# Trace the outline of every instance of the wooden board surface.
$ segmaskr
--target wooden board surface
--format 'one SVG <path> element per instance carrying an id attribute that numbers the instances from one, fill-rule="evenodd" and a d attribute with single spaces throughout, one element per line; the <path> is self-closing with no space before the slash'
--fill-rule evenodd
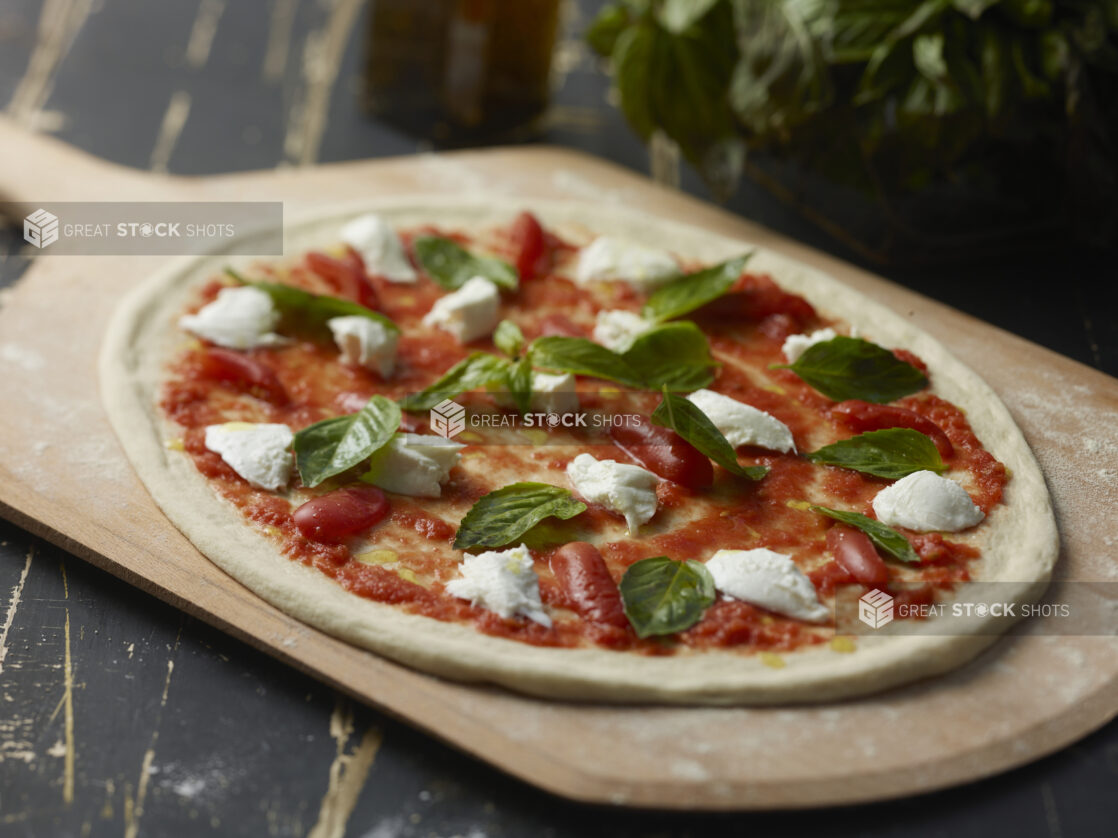
<path id="1" fill-rule="evenodd" d="M 364 701 L 368 701 L 538 786 L 576 799 L 630 805 L 702 809 L 753 809 L 845 803 L 910 794 L 985 776 L 1048 753 L 1100 726 L 1118 711 L 1118 661 L 1114 636 L 1058 637 L 1044 620 L 1030 620 L 971 664 L 949 676 L 862 700 L 817 707 L 702 709 L 608 707 L 545 702 L 486 687 L 453 684 L 413 672 L 297 624 L 225 577 L 168 524 L 131 471 L 100 409 L 94 364 L 102 332 L 118 296 L 161 265 L 161 259 L 133 257 L 40 258 L 0 309 L 0 513 L 70 551 Z M 48 140 L 15 133 L 0 124 L 0 145 L 25 165 L 0 177 L 0 194 L 10 200 L 284 200 L 286 212 L 383 195 L 496 193 L 526 198 L 573 198 L 629 206 L 764 245 L 829 272 L 904 314 L 951 347 L 1001 393 L 1039 456 L 1052 490 L 1064 541 L 1053 597 L 1067 580 L 1116 581 L 1118 473 L 1112 468 L 1118 449 L 1118 382 L 1099 373 L 626 171 L 576 153 L 544 148 L 460 153 L 196 179 L 157 177 L 110 166 Z"/>

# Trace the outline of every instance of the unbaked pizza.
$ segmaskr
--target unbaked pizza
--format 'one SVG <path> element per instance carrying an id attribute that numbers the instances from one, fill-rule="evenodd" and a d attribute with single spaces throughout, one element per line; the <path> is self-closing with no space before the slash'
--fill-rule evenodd
<path id="1" fill-rule="evenodd" d="M 311 625 L 419 669 L 554 697 L 715 703 L 820 700 L 870 691 L 949 669 L 969 659 L 993 639 L 978 627 L 960 634 L 923 631 L 927 605 L 948 600 L 972 581 L 1004 582 L 1018 599 L 1038 596 L 1055 560 L 1056 531 L 1040 470 L 1004 407 L 978 377 L 906 320 L 815 271 L 750 245 L 639 215 L 568 204 L 542 204 L 528 212 L 497 205 L 437 203 L 322 215 L 294 228 L 285 259 L 230 262 L 213 256 L 174 266 L 143 285 L 122 305 L 106 341 L 101 366 L 106 404 L 123 444 L 158 504 L 203 553 L 259 595 Z M 888 601 L 894 620 L 879 633 L 851 632 L 837 606 L 866 599 L 874 607 Z"/>

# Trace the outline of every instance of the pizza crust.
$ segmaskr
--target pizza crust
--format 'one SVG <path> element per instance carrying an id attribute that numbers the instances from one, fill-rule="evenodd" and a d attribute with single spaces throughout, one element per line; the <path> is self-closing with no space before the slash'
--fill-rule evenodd
<path id="1" fill-rule="evenodd" d="M 174 433 L 156 409 L 166 363 L 186 339 L 174 324 L 196 288 L 233 260 L 225 254 L 180 259 L 141 284 L 122 301 L 105 335 L 100 360 L 101 393 L 108 416 L 140 478 L 171 521 L 207 556 L 236 580 L 289 615 L 327 633 L 420 670 L 456 680 L 485 681 L 542 697 L 604 701 L 706 704 L 761 704 L 828 701 L 869 693 L 941 673 L 967 662 L 997 638 L 988 627 L 968 636 L 924 634 L 858 636 L 854 653 L 839 653 L 822 644 L 783 654 L 784 668 L 771 668 L 758 656 L 715 650 L 656 657 L 602 650 L 538 647 L 477 632 L 471 626 L 437 621 L 355 596 L 321 573 L 283 557 L 272 542 L 248 526 L 233 506 L 217 496 L 186 455 L 165 449 L 163 440 Z M 1058 553 L 1058 538 L 1049 496 L 1039 466 L 1005 406 L 985 382 L 915 324 L 822 273 L 771 251 L 758 248 L 749 270 L 770 273 L 784 289 L 803 295 L 822 313 L 845 321 L 870 340 L 915 351 L 930 367 L 933 392 L 962 408 L 983 445 L 1011 470 L 1004 501 L 980 528 L 981 558 L 970 566 L 976 580 L 1007 582 L 1002 600 L 1032 603 L 1044 592 Z M 532 209 L 549 228 L 621 236 L 656 247 L 670 240 L 677 255 L 712 263 L 738 254 L 750 244 L 642 214 L 574 202 L 532 202 Z M 477 230 L 506 223 L 525 203 L 424 200 L 365 203 L 321 212 L 289 226 L 284 233 L 287 252 L 299 252 L 336 241 L 340 225 L 358 213 L 376 211 L 400 227 L 428 223 Z"/>

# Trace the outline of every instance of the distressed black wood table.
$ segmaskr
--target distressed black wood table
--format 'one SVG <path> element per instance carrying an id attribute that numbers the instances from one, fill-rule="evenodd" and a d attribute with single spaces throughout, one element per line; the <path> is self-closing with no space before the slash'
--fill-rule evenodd
<path id="1" fill-rule="evenodd" d="M 1118 820 L 1118 727 L 1114 723 L 1061 753 L 1003 776 L 933 795 L 854 809 L 742 816 L 687 816 L 594 809 L 551 798 L 345 698 L 4 522 L 0 522 L 0 835 L 163 835 L 460 836 L 768 834 L 1101 836 L 1113 834 Z M 5 0 L 0 7 L 0 104 L 19 122 L 117 162 L 187 175 L 415 152 L 430 146 L 362 115 L 356 93 L 366 7 L 360 0 L 176 1 L 156 4 L 127 0 Z M 883 270 L 899 282 L 1097 368 L 1118 375 L 1118 290 L 1112 254 L 1078 251 L 1047 255 L 1007 253 L 998 261 L 965 269 Z M 580 148 L 639 169 L 648 169 L 648 155 L 607 101 L 608 82 L 576 37 L 598 3 L 566 3 L 565 37 L 557 55 L 557 87 L 541 139 Z M 859 259 L 768 194 L 748 182 L 730 205 L 742 214 L 854 261 Z M 13 230 L 0 243 L 0 285 L 16 282 L 25 267 Z M 658 161 L 657 174 L 701 195 L 702 186 L 668 157 Z M 0 336 L 0 365 L 19 362 Z"/>

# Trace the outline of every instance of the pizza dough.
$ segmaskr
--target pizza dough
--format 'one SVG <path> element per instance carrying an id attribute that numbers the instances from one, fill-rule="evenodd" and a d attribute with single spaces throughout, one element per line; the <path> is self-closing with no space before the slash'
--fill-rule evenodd
<path id="1" fill-rule="evenodd" d="M 826 701 L 868 693 L 944 672 L 971 659 L 997 638 L 989 628 L 964 636 L 936 634 L 930 620 L 923 634 L 859 636 L 853 653 L 838 653 L 824 643 L 785 654 L 783 668 L 767 666 L 763 656 L 715 650 L 659 657 L 602 650 L 540 647 L 479 633 L 471 627 L 410 614 L 351 594 L 320 572 L 285 558 L 267 538 L 250 527 L 232 505 L 216 495 L 188 457 L 164 447 L 169 433 L 156 405 L 166 364 L 185 339 L 174 323 L 200 284 L 221 271 L 230 258 L 219 254 L 180 260 L 141 284 L 121 303 L 105 337 L 100 362 L 102 395 L 109 417 L 141 479 L 172 522 L 207 556 L 236 580 L 288 614 L 323 631 L 420 670 L 455 679 L 491 682 L 541 697 L 605 701 L 734 704 Z M 748 265 L 751 273 L 770 273 L 784 289 L 804 296 L 825 316 L 839 318 L 876 343 L 910 349 L 929 364 L 933 392 L 962 408 L 983 446 L 1011 471 L 1003 505 L 997 506 L 981 529 L 982 557 L 969 566 L 976 581 L 1002 581 L 1005 601 L 1032 602 L 1042 594 L 1057 556 L 1059 538 L 1041 470 L 1009 413 L 991 389 L 944 347 L 907 320 L 823 274 L 770 251 L 759 250 Z M 584 235 L 615 235 L 653 246 L 665 246 L 682 257 L 713 263 L 739 254 L 752 245 L 638 213 L 577 203 L 536 202 L 530 207 L 547 228 L 582 230 Z M 381 202 L 323 212 L 287 228 L 286 252 L 300 252 L 337 241 L 343 223 L 373 210 L 398 227 L 435 223 L 441 227 L 479 230 L 508 222 L 525 206 L 521 203 L 426 200 Z"/>

